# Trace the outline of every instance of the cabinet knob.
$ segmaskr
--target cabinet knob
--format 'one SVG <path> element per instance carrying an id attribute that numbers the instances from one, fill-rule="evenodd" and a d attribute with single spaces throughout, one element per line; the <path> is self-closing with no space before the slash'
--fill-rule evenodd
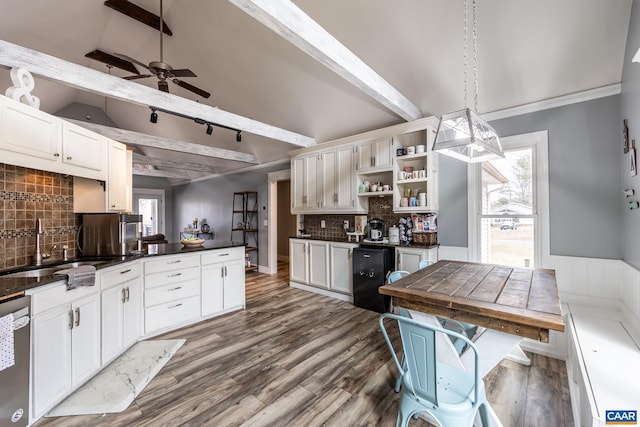
<path id="1" fill-rule="evenodd" d="M 56 157 L 60 157 L 60 154 L 58 153 L 54 153 L 53 156 Z"/>
<path id="2" fill-rule="evenodd" d="M 71 156 L 67 156 L 66 159 L 68 160 L 72 160 L 72 157 Z"/>

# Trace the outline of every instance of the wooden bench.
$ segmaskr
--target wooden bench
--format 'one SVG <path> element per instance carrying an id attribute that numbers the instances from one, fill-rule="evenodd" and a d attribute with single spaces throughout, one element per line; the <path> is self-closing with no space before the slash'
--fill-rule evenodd
<path id="1" fill-rule="evenodd" d="M 565 322 L 569 334 L 567 368 L 575 426 L 606 426 L 606 410 L 636 410 L 640 415 L 640 341 L 620 314 L 615 310 L 568 304 L 569 308 Z"/>

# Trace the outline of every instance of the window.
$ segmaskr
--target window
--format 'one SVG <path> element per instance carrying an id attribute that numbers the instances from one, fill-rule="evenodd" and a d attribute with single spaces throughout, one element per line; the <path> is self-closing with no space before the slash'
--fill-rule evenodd
<path id="1" fill-rule="evenodd" d="M 469 253 L 470 259 L 483 262 L 524 267 L 541 267 L 546 265 L 549 253 L 547 131 L 504 138 L 500 139 L 506 155 L 504 159 L 483 162 L 469 166 L 469 205 L 471 214 L 469 228 Z"/>
<path id="2" fill-rule="evenodd" d="M 134 209 L 134 213 L 143 215 L 143 237 L 160 233 L 164 234 L 164 190 L 160 189 L 134 189 L 133 193 Z"/>

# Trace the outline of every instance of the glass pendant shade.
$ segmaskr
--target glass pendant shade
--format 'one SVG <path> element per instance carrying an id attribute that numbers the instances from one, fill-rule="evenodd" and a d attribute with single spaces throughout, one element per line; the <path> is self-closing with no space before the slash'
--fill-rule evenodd
<path id="1" fill-rule="evenodd" d="M 443 115 L 440 122 L 433 147 L 433 151 L 470 163 L 480 162 L 499 158 L 504 156 L 496 131 L 486 122 L 467 107 L 466 109 Z"/>

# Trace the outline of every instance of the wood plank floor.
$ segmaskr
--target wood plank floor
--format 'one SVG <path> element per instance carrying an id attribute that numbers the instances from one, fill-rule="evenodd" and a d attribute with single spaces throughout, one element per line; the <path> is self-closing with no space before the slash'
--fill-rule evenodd
<path id="1" fill-rule="evenodd" d="M 157 338 L 184 338 L 188 341 L 126 411 L 116 414 L 51 418 L 41 419 L 35 426 L 319 426 L 395 426 L 398 397 L 392 390 L 395 378 L 395 368 L 377 325 L 378 314 L 354 307 L 351 304 L 288 287 L 288 264 L 280 263 L 278 275 L 247 274 L 247 309 L 172 332 Z M 550 425 L 573 426 L 565 363 L 533 354 L 530 368 L 505 360 L 485 377 L 488 398 L 505 427 Z M 411 426 L 429 426 L 425 421 L 411 421 Z"/>

